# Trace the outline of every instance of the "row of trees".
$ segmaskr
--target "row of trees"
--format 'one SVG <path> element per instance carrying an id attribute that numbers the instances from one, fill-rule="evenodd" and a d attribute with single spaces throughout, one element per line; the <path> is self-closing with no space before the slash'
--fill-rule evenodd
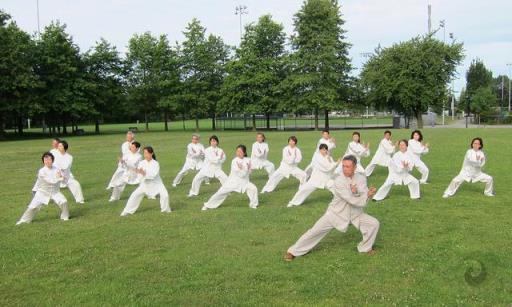
<path id="1" fill-rule="evenodd" d="M 306 0 L 294 18 L 294 34 L 287 38 L 282 26 L 267 15 L 260 17 L 258 22 L 247 25 L 240 45 L 236 48 L 226 45 L 221 37 L 208 33 L 197 19 L 193 19 L 184 30 L 184 42 L 171 44 L 166 35 L 156 36 L 150 33 L 136 34 L 129 40 L 126 54 L 121 55 L 108 41 L 102 39 L 91 49 L 82 53 L 67 32 L 64 24 L 53 22 L 38 36 L 31 36 L 19 28 L 6 12 L 0 12 L 0 133 L 4 133 L 6 125 L 16 126 L 19 133 L 23 132 L 25 119 L 30 118 L 48 128 L 51 133 L 68 133 L 68 126 L 74 131 L 79 123 L 94 121 L 98 133 L 102 122 L 128 121 L 143 119 L 148 130 L 150 120 L 164 120 L 166 129 L 168 121 L 178 117 L 195 119 L 197 129 L 201 118 L 211 117 L 214 130 L 216 116 L 225 113 L 252 114 L 254 127 L 256 114 L 265 114 L 268 127 L 270 115 L 274 113 L 314 114 L 315 128 L 319 128 L 319 118 L 324 115 L 324 127 L 329 127 L 329 112 L 335 110 L 357 109 L 372 106 L 378 109 L 398 112 L 407 116 L 416 117 L 421 127 L 421 114 L 428 108 L 438 108 L 447 97 L 447 86 L 462 58 L 462 44 L 444 44 L 430 35 L 419 37 L 376 51 L 363 68 L 360 78 L 352 76 L 348 53 L 350 46 L 345 36 L 344 23 L 337 0 Z"/>

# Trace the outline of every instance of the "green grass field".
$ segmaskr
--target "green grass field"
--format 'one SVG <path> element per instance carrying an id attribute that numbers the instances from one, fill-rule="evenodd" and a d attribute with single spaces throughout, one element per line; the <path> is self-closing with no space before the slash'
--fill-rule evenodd
<path id="1" fill-rule="evenodd" d="M 386 201 L 368 204 L 367 212 L 379 219 L 381 226 L 376 243 L 378 254 L 371 256 L 357 253 L 356 246 L 362 236 L 353 227 L 344 235 L 334 230 L 309 254 L 290 263 L 282 261 L 283 253 L 323 214 L 331 197 L 327 191 L 317 191 L 299 208 L 285 208 L 299 185 L 295 179 L 284 180 L 275 192 L 260 197 L 260 207 L 256 210 L 249 209 L 246 195 L 232 194 L 218 210 L 201 212 L 202 203 L 219 188 L 218 181 L 203 187 L 198 198 L 185 198 L 194 174 L 189 174 L 178 188 L 171 188 L 171 181 L 183 163 L 185 147 L 191 135 L 181 132 L 138 133 L 137 139 L 144 144 L 154 146 L 174 212 L 168 215 L 160 213 L 158 201 L 145 199 L 136 215 L 125 218 L 118 217 L 134 187 L 127 187 L 121 201 L 108 204 L 109 192 L 105 188 L 116 166 L 116 156 L 123 138 L 120 134 L 95 136 L 69 137 L 70 152 L 75 158 L 73 172 L 83 186 L 86 205 L 75 204 L 68 190 L 63 190 L 70 203 L 71 221 L 59 221 L 57 207 L 53 204 L 43 208 L 30 225 L 14 226 L 30 199 L 36 172 L 40 167 L 40 155 L 49 148 L 50 139 L 3 142 L 0 156 L 4 181 L 0 188 L 2 213 L 0 217 L 0 305 L 52 306 L 61 305 L 163 305 L 172 306 L 237 305 L 242 306 L 265 305 L 335 306 L 346 305 L 462 305 L 503 306 L 512 303 L 512 212 L 508 184 L 512 182 L 511 129 L 424 129 L 425 140 L 431 144 L 431 152 L 423 158 L 431 171 L 430 184 L 421 186 L 422 199 L 411 202 L 406 186 L 394 187 Z M 472 136 L 483 136 L 488 160 L 485 171 L 495 177 L 496 198 L 483 196 L 483 184 L 464 184 L 455 197 L 445 200 L 440 197 L 449 182 L 458 172 Z M 219 132 L 220 144 L 231 160 L 237 143 L 252 144 L 255 135 L 250 132 Z M 309 164 L 319 132 L 292 132 L 297 135 L 305 158 L 301 166 Z M 279 164 L 281 150 L 290 132 L 267 133 L 273 163 Z M 485 278 L 476 284 L 465 280 L 465 272 L 479 263 L 484 264 Z M 336 157 L 342 154 L 352 131 L 335 131 L 338 147 L 335 151 Z M 363 140 L 372 142 L 372 155 L 383 131 L 362 131 Z M 385 179 L 388 170 L 378 167 L 368 182 L 378 187 Z M 261 189 L 267 177 L 263 170 L 252 173 L 252 181 Z M 409 130 L 396 130 L 393 139 L 409 137 Z M 228 172 L 228 162 L 223 169 Z"/>

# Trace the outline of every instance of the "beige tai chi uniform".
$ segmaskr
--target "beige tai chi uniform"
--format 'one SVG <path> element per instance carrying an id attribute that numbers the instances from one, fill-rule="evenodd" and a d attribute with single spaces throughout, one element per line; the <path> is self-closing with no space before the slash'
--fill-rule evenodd
<path id="1" fill-rule="evenodd" d="M 173 181 L 173 186 L 180 184 L 184 176 L 191 170 L 199 170 L 203 167 L 204 163 L 205 147 L 200 143 L 189 143 L 187 147 L 187 153 L 185 162 L 182 168 L 177 175 Z"/>
<path id="2" fill-rule="evenodd" d="M 56 167 L 49 168 L 45 166 L 38 171 L 37 184 L 36 190 L 33 199 L 20 219 L 17 223 L 17 225 L 24 223 L 30 223 L 43 205 L 48 205 L 49 201 L 53 200 L 61 210 L 60 218 L 63 220 L 69 220 L 69 211 L 67 201 L 64 195 L 60 191 L 60 185 L 63 179 L 64 178 L 58 175 L 60 170 Z"/>
<path id="3" fill-rule="evenodd" d="M 321 189 L 330 188 L 332 185 L 332 181 L 333 173 L 336 168 L 338 164 L 333 161 L 332 157 L 328 154 L 324 156 L 318 152 L 314 154 L 312 172 L 311 176 L 305 184 L 301 185 L 291 201 L 289 202 L 288 207 L 297 206 L 301 205 L 305 201 L 307 197 L 317 189 Z"/>
<path id="4" fill-rule="evenodd" d="M 365 174 L 365 170 L 361 162 L 361 158 L 370 156 L 370 150 L 358 142 L 352 141 L 348 144 L 344 157 L 351 155 L 355 156 L 357 160 L 357 163 L 356 172 L 363 174 Z"/>
<path id="5" fill-rule="evenodd" d="M 366 206 L 368 198 L 367 194 L 368 190 L 365 176 L 356 172 L 352 178 L 346 177 L 342 174 L 336 178 L 333 187 L 334 196 L 325 214 L 316 222 L 314 226 L 301 236 L 297 242 L 288 249 L 288 253 L 297 256 L 301 256 L 307 253 L 317 245 L 332 229 L 336 229 L 341 232 L 346 232 L 350 223 L 355 226 L 363 235 L 362 241 L 358 244 L 357 248 L 359 252 L 369 252 L 372 248 L 379 229 L 379 221 L 373 217 L 363 212 L 363 208 Z M 357 184 L 357 194 L 352 193 L 351 184 Z"/>
<path id="6" fill-rule="evenodd" d="M 282 152 L 282 160 L 280 166 L 270 177 L 266 184 L 262 189 L 261 193 L 272 192 L 283 178 L 289 179 L 290 175 L 298 179 L 301 185 L 305 182 L 306 178 L 306 173 L 297 166 L 302 160 L 301 150 L 297 147 L 285 146 Z"/>
<path id="7" fill-rule="evenodd" d="M 171 209 L 169 205 L 169 197 L 167 189 L 165 187 L 159 174 L 160 169 L 159 164 L 156 160 L 153 159 L 149 161 L 144 160 L 139 163 L 138 168 L 144 170 L 145 175 L 139 174 L 140 178 L 140 185 L 132 192 L 122 213 L 121 216 L 125 216 L 129 214 L 134 214 L 145 196 L 153 200 L 158 194 L 160 199 L 160 210 L 164 213 L 171 212 Z"/>
<path id="8" fill-rule="evenodd" d="M 73 164 L 73 158 L 70 154 L 66 152 L 63 154 L 59 152 L 53 157 L 55 158 L 54 165 L 59 168 L 61 172 L 64 179 L 61 183 L 61 188 L 68 188 L 74 197 L 77 203 L 84 203 L 84 199 L 81 186 L 79 182 L 75 178 L 71 172 L 72 162 Z"/>
<path id="9" fill-rule="evenodd" d="M 420 198 L 420 192 L 419 181 L 415 177 L 410 174 L 410 172 L 413 168 L 415 164 L 416 159 L 407 151 L 403 153 L 399 151 L 394 154 L 392 159 L 389 163 L 388 169 L 389 173 L 387 178 L 383 185 L 379 188 L 373 199 L 377 201 L 382 200 L 386 197 L 390 190 L 393 185 L 407 185 L 409 190 L 411 199 L 416 199 Z M 407 162 L 409 166 L 405 167 L 403 164 L 403 162 Z"/>
<path id="10" fill-rule="evenodd" d="M 428 153 L 430 149 L 417 140 L 412 139 L 408 141 L 408 151 L 415 157 L 415 161 L 414 162 L 415 166 L 421 174 L 421 179 L 418 181 L 423 184 L 426 183 L 429 175 L 429 170 L 425 163 L 421 160 L 421 156 Z"/>
<path id="11" fill-rule="evenodd" d="M 369 164 L 365 169 L 365 173 L 367 177 L 371 176 L 371 175 L 378 164 L 379 166 L 388 167 L 390 161 L 395 150 L 395 146 L 393 145 L 392 141 L 385 138 L 383 138 L 379 144 L 379 146 L 374 156 Z"/>
<path id="12" fill-rule="evenodd" d="M 263 142 L 262 143 L 256 142 L 252 145 L 251 156 L 251 165 L 253 170 L 265 169 L 270 178 L 274 171 L 275 171 L 275 167 L 273 163 L 268 160 L 269 147 L 267 143 Z"/>
<path id="13" fill-rule="evenodd" d="M 222 168 L 222 164 L 225 162 L 226 158 L 224 151 L 218 147 L 210 147 L 205 150 L 204 155 L 204 164 L 194 178 L 192 182 L 190 190 L 188 196 L 198 196 L 200 188 L 202 182 L 210 178 L 217 178 L 223 185 L 228 176 L 223 172 Z"/>
<path id="14" fill-rule="evenodd" d="M 231 171 L 229 177 L 215 194 L 211 196 L 209 200 L 204 205 L 204 209 L 214 209 L 220 206 L 230 193 L 234 192 L 241 193 L 246 193 L 249 198 L 249 206 L 255 209 L 258 205 L 258 191 L 256 186 L 248 180 L 251 172 L 251 160 L 248 158 L 241 158 L 237 157 L 232 160 L 231 167 Z"/>
<path id="15" fill-rule="evenodd" d="M 304 170 L 309 178 L 312 174 L 313 171 L 315 154 L 319 152 L 319 146 L 322 144 L 326 144 L 328 148 L 329 155 L 333 156 L 332 155 L 332 151 L 336 148 L 336 144 L 331 140 L 333 139 L 326 139 L 322 137 L 322 139 L 321 137 L 317 143 L 317 145 L 314 154 L 310 163 Z"/>
<path id="16" fill-rule="evenodd" d="M 445 191 L 443 197 L 449 197 L 454 195 L 459 187 L 464 181 L 469 182 L 483 182 L 486 184 L 484 192 L 485 196 L 494 196 L 493 183 L 493 178 L 489 175 L 482 172 L 482 168 L 486 162 L 485 154 L 480 150 L 476 151 L 470 148 L 466 153 L 461 171 L 451 182 L 448 187 Z"/>

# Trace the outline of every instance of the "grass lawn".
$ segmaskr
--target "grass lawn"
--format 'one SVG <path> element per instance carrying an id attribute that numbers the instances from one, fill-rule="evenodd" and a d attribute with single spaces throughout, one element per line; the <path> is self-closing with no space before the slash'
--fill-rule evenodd
<path id="1" fill-rule="evenodd" d="M 220 187 L 217 181 L 202 187 L 198 198 L 185 198 L 194 174 L 189 174 L 178 188 L 171 188 L 171 181 L 183 163 L 185 147 L 190 133 L 176 132 L 139 133 L 136 138 L 144 144 L 154 146 L 174 212 L 168 215 L 160 213 L 158 201 L 145 199 L 136 215 L 125 218 L 119 216 L 133 187 L 127 187 L 120 202 L 108 203 L 109 193 L 105 188 L 116 166 L 116 158 L 123 136 L 119 134 L 68 138 L 74 159 L 73 172 L 83 186 L 86 205 L 75 204 L 68 190 L 63 190 L 70 203 L 71 221 L 59 221 L 57 207 L 52 204 L 43 208 L 32 223 L 18 227 L 14 225 L 30 200 L 36 172 L 41 166 L 40 155 L 49 148 L 50 139 L 3 142 L 0 157 L 5 182 L 1 185 L 0 246 L 0 305 L 54 306 L 59 305 L 185 305 L 192 306 L 215 305 L 314 305 L 329 306 L 374 304 L 383 305 L 506 305 L 512 303 L 512 213 L 507 184 L 512 182 L 511 129 L 424 129 L 425 140 L 431 144 L 431 152 L 423 158 L 431 170 L 430 184 L 421 186 L 422 199 L 410 201 L 406 186 L 394 187 L 386 201 L 368 204 L 367 212 L 379 219 L 381 226 L 376 243 L 378 252 L 375 256 L 360 255 L 355 248 L 362 236 L 353 227 L 344 235 L 334 230 L 309 254 L 288 264 L 282 260 L 283 253 L 323 214 L 331 197 L 327 191 L 317 191 L 299 208 L 285 208 L 299 185 L 295 179 L 284 180 L 273 193 L 260 196 L 260 207 L 256 210 L 249 209 L 246 195 L 232 194 L 218 210 L 201 212 L 202 203 Z M 488 161 L 485 170 L 495 178 L 496 198 L 483 196 L 483 184 L 464 184 L 454 197 L 446 200 L 440 197 L 449 182 L 458 172 L 472 136 L 483 136 Z M 229 156 L 223 168 L 227 172 L 237 143 L 252 144 L 255 135 L 250 132 L 219 132 L 220 144 Z M 320 132 L 294 132 L 305 157 L 300 167 L 305 167 L 310 160 Z M 289 132 L 267 133 L 272 161 L 277 165 Z M 466 282 L 465 272 L 479 263 L 484 264 L 485 278 L 479 283 Z M 335 151 L 336 157 L 342 154 L 352 131 L 335 131 L 338 147 Z M 383 133 L 379 130 L 362 131 L 363 140 L 372 142 L 372 155 Z M 380 187 L 387 175 L 387 169 L 377 168 L 368 183 Z M 255 171 L 251 180 L 261 189 L 267 178 L 265 171 Z M 394 139 L 410 136 L 409 130 L 395 130 Z"/>

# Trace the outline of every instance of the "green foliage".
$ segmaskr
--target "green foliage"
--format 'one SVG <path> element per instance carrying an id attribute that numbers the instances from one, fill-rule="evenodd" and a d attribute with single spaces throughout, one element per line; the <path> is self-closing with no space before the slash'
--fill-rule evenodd
<path id="1" fill-rule="evenodd" d="M 490 109 L 496 105 L 496 97 L 490 87 L 480 87 L 475 90 L 472 96 L 470 102 L 470 112 L 475 114 L 479 114 Z"/>

